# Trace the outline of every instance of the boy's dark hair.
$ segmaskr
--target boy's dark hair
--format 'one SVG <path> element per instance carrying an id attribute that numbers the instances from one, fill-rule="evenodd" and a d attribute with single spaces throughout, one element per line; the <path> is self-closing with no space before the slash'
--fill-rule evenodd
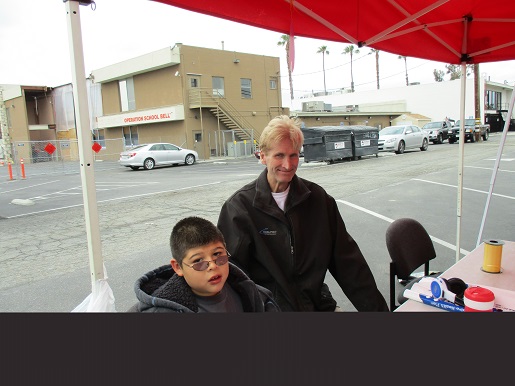
<path id="1" fill-rule="evenodd" d="M 170 245 L 173 258 L 182 266 L 182 262 L 189 249 L 194 248 L 216 242 L 221 242 L 225 245 L 224 237 L 220 230 L 211 222 L 205 219 L 195 216 L 191 216 L 180 220 L 173 228 L 170 238 Z"/>

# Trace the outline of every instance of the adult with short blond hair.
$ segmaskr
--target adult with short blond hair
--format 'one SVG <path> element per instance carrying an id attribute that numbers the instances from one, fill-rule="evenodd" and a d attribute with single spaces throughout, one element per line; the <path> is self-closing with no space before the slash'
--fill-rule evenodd
<path id="1" fill-rule="evenodd" d="M 218 221 L 218 227 L 224 235 L 229 250 L 234 251 L 233 262 L 249 275 L 254 282 L 270 290 L 282 311 L 333 311 L 338 307 L 324 282 L 327 271 L 331 273 L 345 294 L 358 311 L 389 311 L 385 300 L 379 291 L 371 271 L 357 244 L 348 232 L 335 200 L 320 186 L 296 175 L 303 138 L 299 120 L 282 115 L 271 120 L 260 136 L 260 162 L 267 167 L 257 179 L 238 190 L 223 204 Z"/>

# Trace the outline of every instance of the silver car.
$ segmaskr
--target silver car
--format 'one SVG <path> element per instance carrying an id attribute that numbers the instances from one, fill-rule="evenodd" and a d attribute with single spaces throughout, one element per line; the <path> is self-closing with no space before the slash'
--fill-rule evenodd
<path id="1" fill-rule="evenodd" d="M 428 133 L 417 126 L 411 125 L 399 125 L 395 126 L 386 127 L 379 131 L 378 150 L 381 151 L 393 151 L 397 154 L 402 154 L 405 150 L 410 149 L 418 148 L 423 151 L 427 150 L 429 142 Z"/>
<path id="2" fill-rule="evenodd" d="M 138 145 L 131 149 L 121 153 L 119 161 L 120 165 L 136 170 L 142 167 L 147 170 L 152 169 L 157 166 L 164 166 L 178 164 L 194 165 L 198 157 L 198 153 L 193 150 L 186 149 L 170 143 L 151 143 Z"/>

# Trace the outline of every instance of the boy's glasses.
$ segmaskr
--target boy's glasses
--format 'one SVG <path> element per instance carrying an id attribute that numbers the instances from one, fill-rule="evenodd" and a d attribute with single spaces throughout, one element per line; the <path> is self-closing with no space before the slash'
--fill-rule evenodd
<path id="1" fill-rule="evenodd" d="M 197 262 L 191 265 L 184 263 L 182 264 L 197 271 L 203 271 L 208 269 L 210 265 L 210 263 L 214 263 L 218 266 L 220 266 L 224 265 L 228 262 L 230 255 L 227 251 L 227 255 L 223 255 L 219 256 L 215 259 L 211 260 L 205 260 Z"/>

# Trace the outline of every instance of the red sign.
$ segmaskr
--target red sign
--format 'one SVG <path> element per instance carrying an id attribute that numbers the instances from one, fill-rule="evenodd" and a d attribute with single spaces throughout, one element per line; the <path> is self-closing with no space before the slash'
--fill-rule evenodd
<path id="1" fill-rule="evenodd" d="M 49 154 L 53 154 L 54 151 L 55 153 L 56 148 L 52 143 L 49 143 L 45 146 L 44 150 Z"/>
<path id="2" fill-rule="evenodd" d="M 94 143 L 92 146 L 92 150 L 97 153 L 102 149 L 102 147 L 99 143 L 95 142 Z"/>

